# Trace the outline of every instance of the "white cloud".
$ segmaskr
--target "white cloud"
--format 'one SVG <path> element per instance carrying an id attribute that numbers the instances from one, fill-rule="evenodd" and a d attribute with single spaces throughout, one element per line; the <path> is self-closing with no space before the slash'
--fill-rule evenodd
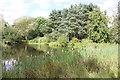
<path id="1" fill-rule="evenodd" d="M 10 23 L 11 25 L 15 19 L 25 15 L 27 16 L 27 11 L 29 11 L 30 9 L 30 7 L 34 7 L 36 4 L 38 7 L 38 9 L 44 9 L 42 10 L 47 9 L 50 7 L 50 0 L 41 0 L 43 1 L 39 0 L 0 0 L 0 14 L 1 12 L 4 16 L 4 20 Z M 46 13 L 41 11 L 42 14 L 41 16 L 44 15 L 42 16 L 47 17 L 45 15 Z M 38 12 L 40 13 L 40 11 L 38 11 L 37 10 L 34 14 L 38 15 Z M 31 14 L 30 15 L 32 14 L 32 10 L 31 9 Z"/>
<path id="2" fill-rule="evenodd" d="M 52 0 L 55 2 L 71 2 L 71 0 Z"/>
<path id="3" fill-rule="evenodd" d="M 101 11 L 103 11 L 107 10 L 108 17 L 109 16 L 111 16 L 117 12 L 117 8 L 118 2 L 120 0 L 104 0 L 103 3 L 97 5 L 101 6 L 100 7 Z"/>
<path id="4" fill-rule="evenodd" d="M 35 17 L 41 17 L 39 16 L 46 18 L 48 18 L 49 13 L 42 11 L 37 11 L 33 13 L 32 16 Z"/>
<path id="5" fill-rule="evenodd" d="M 40 8 L 44 9 L 48 9 L 49 8 L 51 4 L 50 5 L 51 0 L 32 0 L 32 3 L 37 4 Z"/>
<path id="6" fill-rule="evenodd" d="M 28 7 L 27 5 L 26 7 L 26 3 L 25 5 L 24 0 L 0 0 L 0 14 L 1 12 L 4 16 L 4 19 L 10 23 L 11 25 L 13 21 L 13 20 L 21 16 L 25 15 L 26 11 Z"/>
<path id="7" fill-rule="evenodd" d="M 90 0 L 0 0 L 0 14 L 1 12 L 4 16 L 4 19 L 11 24 L 12 24 L 13 21 L 17 18 L 25 15 L 25 16 L 29 15 L 35 17 L 39 16 L 43 16 L 43 17 L 47 18 L 49 14 L 48 12 L 50 11 L 52 7 L 57 7 L 58 5 L 56 6 L 53 5 L 55 4 L 59 4 L 59 7 L 61 6 L 64 7 L 68 7 L 72 4 L 77 4 L 81 2 L 85 2 Z M 101 0 L 102 4 L 98 3 L 97 3 L 100 7 L 102 11 L 105 10 L 107 10 L 108 11 L 108 15 L 112 15 L 114 13 L 117 6 L 117 4 L 118 0 Z M 98 1 L 99 0 L 94 0 L 90 2 L 94 2 L 93 3 Z M 35 8 L 34 7 L 36 8 L 37 6 L 37 10 L 31 10 Z M 64 3 L 68 3 L 66 4 L 64 6 Z M 30 13 L 27 13 L 28 12 Z"/>
<path id="8" fill-rule="evenodd" d="M 69 2 L 70 3 L 79 2 L 83 1 L 83 2 L 87 0 L 52 0 L 55 2 L 59 2 L 57 3 L 64 2 Z"/>

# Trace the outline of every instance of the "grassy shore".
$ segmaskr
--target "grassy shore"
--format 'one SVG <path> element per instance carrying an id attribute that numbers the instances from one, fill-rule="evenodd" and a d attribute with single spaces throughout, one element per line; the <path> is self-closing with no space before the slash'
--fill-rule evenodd
<path id="1" fill-rule="evenodd" d="M 51 49 L 46 51 L 45 54 L 43 54 L 33 57 L 26 57 L 26 59 L 21 59 L 20 62 L 22 63 L 16 65 L 16 70 L 14 70 L 7 72 L 3 72 L 3 77 L 7 78 L 11 77 L 18 78 L 117 78 L 118 76 L 118 45 L 116 44 L 109 44 L 105 43 L 97 44 L 90 43 L 90 44 L 80 47 L 76 46 L 72 47 L 61 48 L 55 49 Z M 22 70 L 17 70 L 20 69 Z"/>

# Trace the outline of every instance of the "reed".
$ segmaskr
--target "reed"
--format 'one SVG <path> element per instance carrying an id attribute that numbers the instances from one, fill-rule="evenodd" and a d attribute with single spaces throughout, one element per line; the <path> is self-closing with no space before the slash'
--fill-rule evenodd
<path id="1" fill-rule="evenodd" d="M 3 71 L 3 78 L 17 78 L 15 77 L 22 78 L 117 78 L 118 76 L 118 45 L 114 44 L 95 44 L 91 43 L 91 45 L 82 47 L 74 48 L 61 48 L 53 50 L 49 50 L 45 53 L 47 54 L 41 54 L 37 56 L 33 57 L 31 56 L 21 60 L 18 61 L 22 63 L 18 65 L 17 64 L 15 69 L 7 72 Z M 14 73 L 14 77 L 13 75 Z"/>

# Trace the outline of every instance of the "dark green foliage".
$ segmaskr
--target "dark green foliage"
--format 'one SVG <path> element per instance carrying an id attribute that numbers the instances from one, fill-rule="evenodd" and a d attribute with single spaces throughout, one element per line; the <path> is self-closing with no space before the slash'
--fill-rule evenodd
<path id="1" fill-rule="evenodd" d="M 64 47 L 66 47 L 68 42 L 69 42 L 69 41 L 68 37 L 64 34 L 62 34 L 58 37 L 57 41 Z"/>
<path id="2" fill-rule="evenodd" d="M 42 17 L 38 17 L 38 19 L 37 17 L 35 22 L 36 30 L 35 31 L 37 36 L 41 36 L 42 37 L 46 34 L 51 32 L 50 28 L 48 27 L 47 26 L 48 20 Z"/>
<path id="3" fill-rule="evenodd" d="M 34 30 L 30 30 L 28 34 L 28 39 L 30 40 L 36 38 L 38 35 L 38 30 L 36 29 Z"/>
<path id="4" fill-rule="evenodd" d="M 10 25 L 5 21 L 3 21 L 5 20 L 1 18 L 0 21 L 0 37 L 1 35 L 0 40 L 2 36 L 1 36 L 4 29 Z"/>
<path id="5" fill-rule="evenodd" d="M 86 38 L 87 36 L 86 29 L 87 31 L 87 24 L 89 12 L 93 11 L 97 9 L 100 9 L 95 5 L 91 4 L 87 5 L 83 4 L 78 4 L 80 5 L 71 5 L 71 7 L 67 9 L 59 10 L 54 10 L 50 13 L 50 17 L 49 17 L 51 21 L 49 24 L 49 27 L 52 28 L 53 33 L 54 31 L 58 31 L 58 32 L 66 34 L 69 38 L 71 41 L 72 37 L 76 37 L 80 39 Z"/>
<path id="6" fill-rule="evenodd" d="M 42 37 L 46 34 L 51 32 L 51 29 L 48 27 L 47 26 L 48 20 L 42 17 L 37 17 L 39 18 L 36 18 L 33 24 L 34 29 L 29 31 L 28 36 L 29 34 L 28 39 L 30 39 L 30 40 L 35 38 L 39 36 Z"/>
<path id="7" fill-rule="evenodd" d="M 2 35 L 3 39 L 5 39 L 12 42 L 17 42 L 21 40 L 22 38 L 21 34 L 19 32 L 16 28 L 12 27 L 6 27 L 6 29 L 5 27 Z"/>
<path id="8" fill-rule="evenodd" d="M 28 40 L 29 34 L 32 30 L 34 31 L 35 30 L 35 26 L 34 25 L 35 19 L 31 17 L 30 17 L 25 16 L 21 17 L 15 20 L 14 25 L 14 27 L 18 30 L 25 40 Z"/>
<path id="9" fill-rule="evenodd" d="M 59 32 L 55 31 L 49 34 L 46 34 L 45 36 L 50 39 L 51 42 L 57 41 L 57 40 L 61 34 Z"/>
<path id="10" fill-rule="evenodd" d="M 12 26 L 10 26 L 6 21 L 5 23 L 4 19 L 2 19 L 2 24 L 1 25 L 3 26 L 0 26 L 1 27 L 0 36 L 1 34 L 1 39 L 3 39 L 4 40 L 2 44 L 4 43 L 8 43 L 9 41 L 10 45 L 12 43 L 19 42 L 22 38 L 22 37 L 18 30 Z M 1 40 L 1 42 L 2 42 L 2 41 Z"/>
<path id="11" fill-rule="evenodd" d="M 88 30 L 88 38 L 94 41 L 95 42 L 100 42 L 98 43 L 103 42 L 109 42 L 110 38 L 109 27 L 108 29 L 107 23 L 108 25 L 108 20 L 105 14 L 101 12 L 99 11 L 101 10 L 95 10 L 97 11 L 90 12 L 89 15 Z"/>

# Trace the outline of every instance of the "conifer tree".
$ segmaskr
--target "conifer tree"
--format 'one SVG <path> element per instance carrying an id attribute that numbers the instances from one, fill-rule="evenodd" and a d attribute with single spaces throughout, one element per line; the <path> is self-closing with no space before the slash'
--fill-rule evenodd
<path id="1" fill-rule="evenodd" d="M 72 37 L 76 37 L 80 39 L 86 38 L 87 36 L 87 23 L 89 19 L 88 18 L 89 12 L 91 12 L 97 9 L 99 9 L 96 5 L 90 4 L 88 5 L 84 4 L 81 4 L 77 5 L 71 5 L 71 7 L 70 8 L 66 8 L 62 10 L 53 10 L 50 14 L 49 18 L 51 21 L 48 26 L 52 28 L 52 32 L 57 31 L 60 33 L 62 33 L 66 34 L 69 38 L 70 39 L 72 39 Z"/>

